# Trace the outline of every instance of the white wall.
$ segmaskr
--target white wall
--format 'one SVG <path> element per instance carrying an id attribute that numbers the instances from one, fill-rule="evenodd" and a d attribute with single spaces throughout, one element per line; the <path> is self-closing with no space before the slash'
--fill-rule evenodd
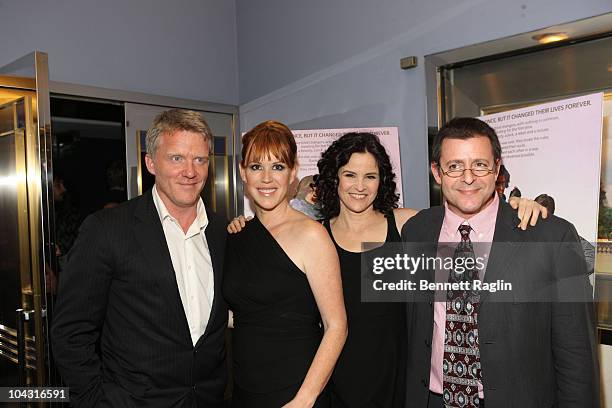
<path id="1" fill-rule="evenodd" d="M 235 0 L 180 0 L 174 1 L 152 0 L 47 0 L 0 0 L 0 67 L 35 50 L 49 53 L 50 80 L 220 103 L 238 104 Z"/>
<path id="2" fill-rule="evenodd" d="M 298 0 L 237 0 L 238 47 L 241 129 L 246 130 L 263 120 L 274 118 L 300 129 L 315 128 L 399 126 L 404 182 L 405 206 L 420 208 L 428 206 L 428 167 L 425 108 L 426 93 L 423 60 L 425 55 L 521 33 L 612 11 L 612 3 L 608 0 L 584 0 L 580 1 L 536 0 L 511 1 L 503 0 L 310 0 L 306 2 Z M 403 71 L 399 67 L 400 58 L 414 54 L 419 57 L 419 68 Z"/>

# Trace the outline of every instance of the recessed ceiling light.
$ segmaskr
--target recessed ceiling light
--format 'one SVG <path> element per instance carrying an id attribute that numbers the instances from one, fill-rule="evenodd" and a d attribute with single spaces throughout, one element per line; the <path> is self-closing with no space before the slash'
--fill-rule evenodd
<path id="1" fill-rule="evenodd" d="M 537 41 L 541 44 L 546 44 L 554 42 L 556 42 L 568 39 L 569 37 L 566 33 L 560 32 L 556 33 L 545 33 L 532 36 L 532 40 L 533 39 Z"/>

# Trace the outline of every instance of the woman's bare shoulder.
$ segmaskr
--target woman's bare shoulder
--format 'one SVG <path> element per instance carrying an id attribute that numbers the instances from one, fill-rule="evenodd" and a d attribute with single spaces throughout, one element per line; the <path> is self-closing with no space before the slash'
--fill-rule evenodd
<path id="1" fill-rule="evenodd" d="M 304 216 L 299 218 L 295 220 L 293 227 L 295 234 L 306 239 L 315 239 L 323 237 L 327 237 L 327 232 L 325 228 L 321 223 L 310 218 L 304 215 Z"/>
<path id="2" fill-rule="evenodd" d="M 290 237 L 290 240 L 302 247 L 309 248 L 313 248 L 313 245 L 318 245 L 322 240 L 324 245 L 329 238 L 326 229 L 321 223 L 314 220 L 300 212 L 296 212 L 287 220 L 285 233 Z"/>

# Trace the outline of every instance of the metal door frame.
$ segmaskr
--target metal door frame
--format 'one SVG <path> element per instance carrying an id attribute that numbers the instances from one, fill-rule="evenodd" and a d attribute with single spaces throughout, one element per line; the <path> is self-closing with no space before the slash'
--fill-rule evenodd
<path id="1" fill-rule="evenodd" d="M 53 219 L 53 195 L 52 191 L 53 175 L 51 155 L 51 135 L 49 97 L 48 62 L 47 54 L 36 51 L 0 68 L 0 87 L 10 90 L 32 92 L 36 93 L 30 110 L 26 109 L 25 160 L 25 167 L 27 187 L 27 199 L 29 238 L 29 260 L 31 275 L 31 303 L 24 299 L 21 306 L 25 306 L 21 313 L 22 321 L 33 321 L 36 367 L 33 377 L 28 378 L 29 385 L 45 385 L 50 373 L 44 369 L 51 367 L 48 360 L 48 327 L 46 319 L 47 303 L 44 280 L 45 265 L 56 267 L 54 245 L 55 241 Z M 23 72 L 34 72 L 30 75 L 18 76 Z M 34 124 L 35 128 L 29 131 Z M 28 115 L 28 110 L 33 116 Z"/>

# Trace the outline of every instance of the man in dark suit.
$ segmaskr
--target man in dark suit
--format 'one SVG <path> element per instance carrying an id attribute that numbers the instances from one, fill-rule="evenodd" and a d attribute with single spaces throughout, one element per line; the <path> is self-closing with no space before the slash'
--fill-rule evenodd
<path id="1" fill-rule="evenodd" d="M 198 112 L 174 109 L 158 114 L 147 134 L 146 168 L 156 177 L 155 187 L 143 195 L 115 207 L 95 213 L 84 221 L 61 278 L 51 336 L 53 351 L 61 376 L 70 390 L 71 404 L 76 407 L 222 407 L 226 381 L 224 331 L 227 325 L 227 308 L 221 296 L 221 276 L 225 245 L 225 221 L 204 207 L 200 194 L 207 179 L 212 136 L 209 127 Z"/>
<path id="2" fill-rule="evenodd" d="M 420 212 L 406 223 L 402 231 L 402 241 L 413 243 L 425 256 L 438 257 L 444 243 L 451 243 L 462 251 L 485 260 L 484 283 L 509 282 L 515 289 L 503 291 L 449 291 L 440 296 L 428 291 L 420 292 L 408 306 L 408 358 L 407 407 L 444 407 L 595 407 L 599 406 L 599 384 L 595 337 L 594 316 L 586 269 L 575 228 L 565 220 L 551 216 L 525 231 L 517 229 L 519 220 L 515 211 L 495 194 L 495 183 L 500 167 L 501 147 L 494 129 L 478 119 L 456 118 L 442 128 L 434 141 L 431 169 L 436 180 L 441 186 L 446 202 L 444 207 L 434 207 Z M 450 283 L 455 275 L 448 273 L 437 282 Z M 432 270 L 415 272 L 428 275 L 432 279 Z"/>

